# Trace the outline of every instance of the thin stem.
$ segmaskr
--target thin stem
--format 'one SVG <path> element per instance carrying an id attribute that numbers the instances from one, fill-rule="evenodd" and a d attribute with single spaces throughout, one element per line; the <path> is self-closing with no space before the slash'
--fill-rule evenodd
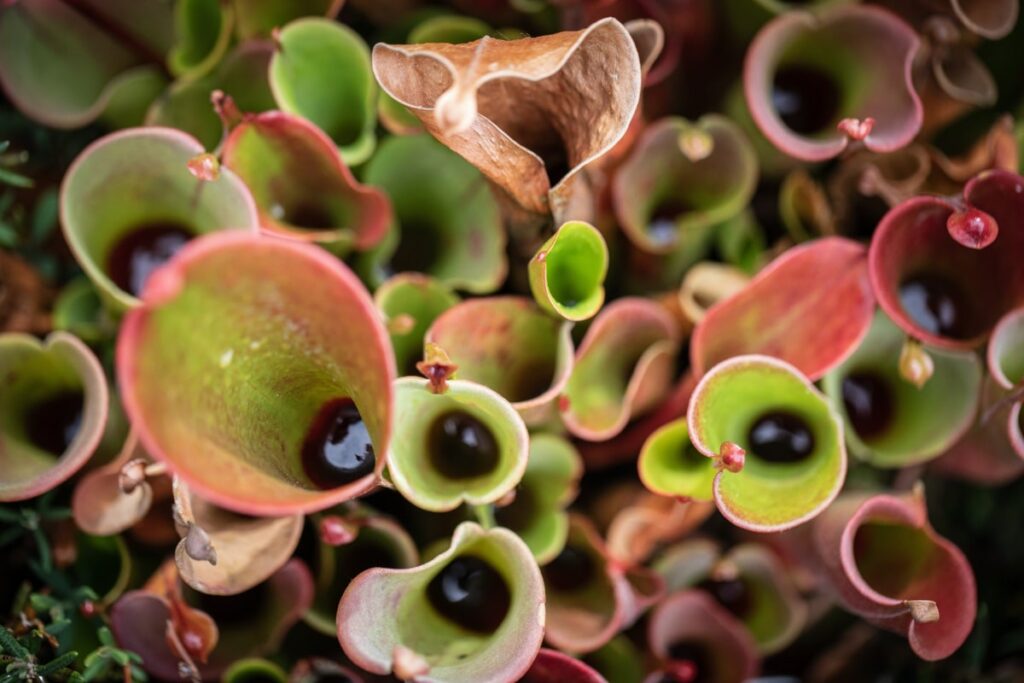
<path id="1" fill-rule="evenodd" d="M 496 522 L 494 512 L 494 506 L 487 504 L 482 505 L 475 505 L 472 509 L 480 525 L 486 529 L 490 529 L 496 526 Z"/>

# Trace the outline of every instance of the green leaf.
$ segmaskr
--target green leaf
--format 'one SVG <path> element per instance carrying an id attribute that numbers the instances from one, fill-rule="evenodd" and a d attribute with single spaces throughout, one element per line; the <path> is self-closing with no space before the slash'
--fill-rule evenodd
<path id="1" fill-rule="evenodd" d="M 53 232 L 58 223 L 58 211 L 59 207 L 58 194 L 55 188 L 49 188 L 40 195 L 34 207 L 32 214 L 30 235 L 33 243 L 38 245 L 43 243 Z"/>
<path id="2" fill-rule="evenodd" d="M 71 651 L 60 656 L 41 666 L 37 670 L 38 676 L 45 680 L 47 676 L 56 672 L 66 667 L 73 665 L 77 659 L 78 655 L 77 651 Z"/>
<path id="3" fill-rule="evenodd" d="M 112 647 L 117 646 L 112 633 L 109 628 L 104 626 L 98 630 L 97 635 L 100 642 L 104 645 Z"/>
<path id="4" fill-rule="evenodd" d="M 30 602 L 33 608 L 38 612 L 48 611 L 56 607 L 60 604 L 57 599 L 49 595 L 35 593 L 30 598 Z"/>
<path id="5" fill-rule="evenodd" d="M 10 631 L 5 628 L 0 628 L 0 647 L 7 653 L 19 658 L 23 658 L 29 656 L 29 651 L 17 641 Z"/>
<path id="6" fill-rule="evenodd" d="M 33 181 L 29 178 L 5 168 L 0 167 L 0 183 L 6 184 L 11 186 L 23 188 L 29 188 L 33 186 Z"/>
<path id="7" fill-rule="evenodd" d="M 99 679 L 106 673 L 109 668 L 109 660 L 102 656 L 92 656 L 100 654 L 97 652 L 86 659 L 86 667 L 82 674 L 83 681 L 91 681 Z"/>

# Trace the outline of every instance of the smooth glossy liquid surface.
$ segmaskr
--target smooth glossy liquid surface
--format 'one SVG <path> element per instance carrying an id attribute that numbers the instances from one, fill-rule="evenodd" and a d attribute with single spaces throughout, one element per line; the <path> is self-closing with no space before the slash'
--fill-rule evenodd
<path id="1" fill-rule="evenodd" d="M 581 589 L 585 589 L 594 577 L 596 569 L 594 561 L 590 553 L 584 549 L 567 544 L 560 554 L 552 561 L 542 568 L 545 583 L 550 587 L 558 591 L 569 592 Z"/>
<path id="2" fill-rule="evenodd" d="M 428 454 L 433 467 L 446 478 L 458 480 L 471 479 L 491 474 L 497 467 L 500 459 L 499 445 L 490 428 L 479 419 L 467 412 L 459 410 L 452 410 L 436 417 L 429 430 L 427 441 Z"/>
<path id="3" fill-rule="evenodd" d="M 851 425 L 858 436 L 863 439 L 870 439 L 885 433 L 891 424 L 893 417 L 893 399 L 891 390 L 883 378 L 873 373 L 853 373 L 842 380 L 842 397 L 844 407 Z"/>
<path id="4" fill-rule="evenodd" d="M 902 283 L 899 290 L 900 302 L 907 315 L 919 326 L 930 333 L 955 338 L 968 338 L 974 334 L 969 307 L 960 288 L 951 281 L 941 276 L 926 274 L 910 277 Z"/>
<path id="5" fill-rule="evenodd" d="M 59 456 L 65 452 L 80 430 L 84 403 L 83 395 L 79 392 L 65 392 L 51 396 L 30 407 L 25 417 L 25 427 L 28 440 L 37 448 Z"/>
<path id="6" fill-rule="evenodd" d="M 426 591 L 429 602 L 441 615 L 462 627 L 473 632 L 488 634 L 497 630 L 507 615 L 511 600 L 509 588 L 500 573 L 486 561 L 474 555 L 464 555 L 454 559 L 431 580 Z"/>
<path id="7" fill-rule="evenodd" d="M 804 419 L 791 413 L 780 411 L 773 411 L 763 415 L 755 421 L 750 430 L 748 437 L 751 451 L 758 457 L 771 463 L 788 463 L 801 461 L 811 455 L 814 449 L 814 436 Z"/>
<path id="8" fill-rule="evenodd" d="M 172 222 L 154 222 L 140 225 L 123 235 L 109 253 L 107 267 L 108 274 L 113 282 L 121 289 L 137 297 L 141 295 L 145 284 L 152 272 L 166 263 L 194 236 L 184 225 Z"/>
<path id="9" fill-rule="evenodd" d="M 304 442 L 301 455 L 304 472 L 313 484 L 320 489 L 332 489 L 351 483 L 373 472 L 375 465 L 375 454 L 371 438 L 358 410 L 350 398 L 338 398 L 325 403 L 315 417 Z"/>
<path id="10" fill-rule="evenodd" d="M 736 616 L 741 619 L 749 614 L 752 606 L 752 597 L 749 587 L 745 581 L 741 578 L 716 580 L 709 577 L 698 584 L 697 588 L 704 590 L 710 594 L 720 604 Z"/>
<path id="11" fill-rule="evenodd" d="M 800 134 L 808 135 L 824 131 L 837 117 L 840 99 L 840 92 L 834 79 L 824 71 L 813 67 L 802 65 L 788 65 L 780 68 L 775 74 L 773 82 L 772 103 L 775 110 L 784 124 L 792 130 Z"/>

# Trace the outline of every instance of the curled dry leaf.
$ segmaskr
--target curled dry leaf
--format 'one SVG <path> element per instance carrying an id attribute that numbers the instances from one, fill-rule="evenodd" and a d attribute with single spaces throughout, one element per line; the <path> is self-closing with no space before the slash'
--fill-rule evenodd
<path id="1" fill-rule="evenodd" d="M 703 523 L 714 510 L 714 505 L 707 501 L 682 501 L 675 498 L 643 492 L 633 504 L 623 509 L 613 518 L 606 535 L 609 555 L 618 561 L 630 566 L 645 563 L 660 545 L 684 537 Z"/>
<path id="2" fill-rule="evenodd" d="M 174 488 L 176 516 L 179 522 L 185 522 L 185 528 L 178 531 L 184 536 L 175 549 L 175 560 L 181 580 L 205 594 L 233 595 L 249 589 L 264 581 L 286 563 L 297 546 L 303 525 L 303 515 L 275 517 L 252 517 L 232 512 L 211 503 L 193 493 L 177 479 Z"/>
<path id="3" fill-rule="evenodd" d="M 625 27 L 615 19 L 604 19 L 583 30 L 509 41 L 487 37 L 465 44 L 376 45 L 373 51 L 373 71 L 385 91 L 415 114 L 433 136 L 471 162 L 529 212 L 557 215 L 570 201 L 585 165 L 604 154 L 624 135 L 638 105 L 641 81 L 641 66 L 636 46 Z"/>
<path id="4" fill-rule="evenodd" d="M 130 491 L 124 489 L 124 468 L 138 462 L 149 462 L 134 436 L 130 435 L 119 455 L 107 465 L 90 472 L 76 484 L 71 503 L 73 518 L 77 527 L 90 534 L 102 536 L 117 534 L 130 528 L 142 519 L 150 509 L 153 501 L 153 489 L 145 479 L 144 466 L 142 477 Z"/>

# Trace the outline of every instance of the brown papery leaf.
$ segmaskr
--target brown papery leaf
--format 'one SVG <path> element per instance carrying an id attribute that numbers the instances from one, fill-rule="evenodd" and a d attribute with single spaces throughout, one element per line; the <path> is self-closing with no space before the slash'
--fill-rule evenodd
<path id="1" fill-rule="evenodd" d="M 534 213 L 553 213 L 560 220 L 579 187 L 583 167 L 609 150 L 623 136 L 638 105 L 641 86 L 641 67 L 637 49 L 627 29 L 615 19 L 604 19 L 583 30 L 509 41 L 488 37 L 466 44 L 375 45 L 372 70 L 385 91 L 412 111 L 432 135 L 475 165 L 523 208 Z"/>

